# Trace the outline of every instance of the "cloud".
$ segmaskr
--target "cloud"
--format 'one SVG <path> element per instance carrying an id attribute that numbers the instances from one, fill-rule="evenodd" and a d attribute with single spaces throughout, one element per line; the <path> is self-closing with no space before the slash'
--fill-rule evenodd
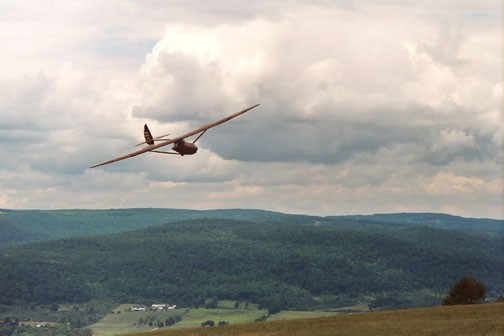
<path id="1" fill-rule="evenodd" d="M 455 176 L 452 172 L 446 171 L 442 171 L 437 174 L 433 179 L 431 183 L 426 187 L 426 191 L 430 194 L 435 195 L 458 195 L 463 194 L 467 196 L 468 194 L 471 195 L 475 193 L 479 188 L 483 187 L 485 183 L 482 179 L 478 178 L 461 176 Z"/>
<path id="2" fill-rule="evenodd" d="M 205 141 L 209 148 L 224 158 L 251 161 L 264 161 L 337 163 L 352 159 L 355 154 L 373 153 L 393 145 L 415 145 L 418 149 L 416 162 L 424 160 L 433 163 L 448 163 L 461 155 L 468 160 L 487 158 L 493 155 L 500 144 L 491 140 L 500 130 L 492 124 L 483 125 L 480 112 L 488 113 L 500 105 L 502 95 L 494 90 L 495 83 L 467 70 L 485 61 L 476 60 L 461 52 L 471 36 L 459 26 L 447 28 L 435 21 L 421 20 L 407 12 L 402 16 L 372 15 L 363 11 L 311 6 L 306 6 L 274 20 L 257 19 L 234 25 L 224 25 L 209 29 L 179 26 L 168 26 L 164 37 L 149 55 L 142 68 L 143 100 L 134 110 L 134 116 L 155 119 L 162 122 L 184 119 L 196 126 L 219 116 L 257 101 L 263 102 L 259 111 L 254 111 L 234 127 L 226 127 Z M 461 144 L 447 143 L 448 134 L 465 134 L 473 140 L 467 152 L 456 148 Z"/>
<path id="3" fill-rule="evenodd" d="M 491 1 L 474 4 L 453 1 L 416 3 L 383 1 L 255 2 L 240 5 L 223 0 L 206 4 L 195 2 L 130 1 L 74 3 L 53 2 L 54 7 L 23 2 L 0 2 L 0 43 L 5 46 L 0 64 L 0 104 L 1 206 L 17 208 L 94 208 L 123 207 L 260 208 L 299 213 L 324 214 L 406 211 L 447 211 L 464 215 L 502 217 L 502 40 L 500 6 Z M 154 133 L 177 135 L 257 103 L 261 106 L 240 117 L 207 132 L 198 142 L 198 156 L 182 157 L 148 154 L 95 170 L 86 169 L 89 165 L 129 152 L 142 138 L 142 125 L 147 122 Z"/>

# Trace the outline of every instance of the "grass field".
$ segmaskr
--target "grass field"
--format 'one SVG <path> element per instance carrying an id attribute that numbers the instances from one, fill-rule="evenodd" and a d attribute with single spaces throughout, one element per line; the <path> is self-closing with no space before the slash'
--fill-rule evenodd
<path id="1" fill-rule="evenodd" d="M 159 320 L 164 321 L 168 318 L 177 315 L 181 315 L 185 314 L 185 309 L 180 309 L 164 311 L 156 311 L 134 312 L 128 311 L 130 304 L 123 304 L 113 309 L 112 313 L 108 314 L 101 320 L 97 323 L 92 325 L 91 328 L 95 336 L 110 336 L 120 334 L 125 334 L 151 330 L 157 327 L 155 326 L 150 326 L 146 324 L 139 325 L 138 322 L 141 318 L 153 317 L 155 321 Z"/>
<path id="2" fill-rule="evenodd" d="M 153 330 L 157 328 L 157 325 L 151 326 L 144 324 L 139 325 L 138 321 L 143 318 L 153 317 L 154 321 L 164 321 L 171 316 L 181 315 L 183 319 L 167 329 L 175 329 L 200 327 L 201 323 L 212 319 L 216 325 L 221 321 L 225 321 L 231 324 L 240 324 L 253 322 L 267 313 L 267 310 L 259 310 L 256 304 L 249 304 L 246 310 L 243 302 L 238 309 L 234 309 L 234 301 L 219 301 L 217 308 L 211 309 L 202 308 L 194 309 L 179 309 L 164 311 L 157 311 L 133 312 L 129 311 L 130 304 L 122 304 L 113 309 L 113 311 L 91 327 L 95 336 L 111 336 L 121 334 L 127 334 Z"/>
<path id="3" fill-rule="evenodd" d="M 173 328 L 180 328 L 199 327 L 201 323 L 207 320 L 213 320 L 217 325 L 219 321 L 225 321 L 231 324 L 237 324 L 250 323 L 261 317 L 264 314 L 268 312 L 265 310 L 261 310 L 253 309 L 255 310 L 236 309 L 210 309 L 200 308 L 198 309 L 190 309 L 181 321 L 174 325 Z"/>
<path id="4" fill-rule="evenodd" d="M 298 319 L 306 319 L 320 317 L 324 317 L 338 315 L 338 312 L 332 312 L 312 311 L 282 311 L 278 313 L 269 316 L 268 321 L 278 321 Z"/>
<path id="5" fill-rule="evenodd" d="M 254 323 L 216 327 L 203 327 L 187 329 L 164 329 L 151 332 L 138 334 L 137 336 L 195 336 L 199 335 L 242 336 L 257 336 L 261 335 L 276 336 L 349 336 L 361 335 L 380 336 L 401 335 L 422 336 L 426 335 L 447 336 L 455 335 L 460 336 L 504 336 L 504 303 L 459 306 L 445 306 L 429 308 L 354 314 L 329 317 Z"/>

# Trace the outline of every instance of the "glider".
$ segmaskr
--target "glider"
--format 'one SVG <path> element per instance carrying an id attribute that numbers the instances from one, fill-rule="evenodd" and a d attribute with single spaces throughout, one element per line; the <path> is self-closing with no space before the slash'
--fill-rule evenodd
<path id="1" fill-rule="evenodd" d="M 147 144 L 147 146 L 141 149 L 119 157 L 92 166 L 89 168 L 93 168 L 105 165 L 136 156 L 142 154 L 149 152 L 167 154 L 174 154 L 183 156 L 195 154 L 199 148 L 195 144 L 207 130 L 230 120 L 241 115 L 250 110 L 260 105 L 257 104 L 219 120 L 202 126 L 181 136 L 171 139 L 165 139 L 169 134 L 162 135 L 157 137 L 153 137 L 147 125 L 144 125 L 144 135 L 145 141 L 138 144 L 136 146 Z M 173 144 L 172 151 L 161 151 L 157 149 L 171 144 Z M 197 134 L 199 134 L 195 140 L 191 142 L 184 141 L 185 139 Z"/>

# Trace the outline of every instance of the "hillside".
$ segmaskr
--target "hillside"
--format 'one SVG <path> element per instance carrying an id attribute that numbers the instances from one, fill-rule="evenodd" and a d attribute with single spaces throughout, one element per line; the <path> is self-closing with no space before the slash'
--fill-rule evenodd
<path id="1" fill-rule="evenodd" d="M 209 218 L 244 220 L 256 222 L 271 222 L 284 223 L 334 225 L 355 229 L 364 226 L 364 230 L 369 230 L 374 223 L 380 227 L 385 225 L 400 226 L 427 226 L 437 228 L 455 230 L 465 230 L 482 233 L 504 235 L 504 221 L 491 219 L 480 219 L 466 218 L 442 214 L 427 214 L 423 213 L 413 214 L 406 213 L 400 214 L 381 214 L 365 216 L 330 216 L 326 217 L 284 214 L 270 211 L 244 209 L 197 210 L 144 208 L 136 209 L 82 210 L 78 209 L 62 210 L 16 210 L 0 209 L 0 248 L 42 241 L 64 238 L 93 236 L 130 231 L 176 221 Z"/>
<path id="2" fill-rule="evenodd" d="M 384 223 L 406 225 L 420 225 L 443 229 L 462 230 L 500 234 L 504 234 L 504 221 L 500 220 L 481 218 L 467 218 L 445 214 L 431 213 L 398 213 L 394 214 L 383 214 L 365 215 L 343 216 L 331 216 L 326 218 L 331 219 L 345 219 L 357 222 L 364 222 L 386 224 Z"/>
<path id="3" fill-rule="evenodd" d="M 174 302 L 181 306 L 204 305 L 209 298 L 239 300 L 257 303 L 274 311 L 285 309 L 315 309 L 330 308 L 368 301 L 375 308 L 394 308 L 437 304 L 453 282 L 462 275 L 469 274 L 479 277 L 493 295 L 504 292 L 502 236 L 475 234 L 471 232 L 440 229 L 423 226 L 353 223 L 318 220 L 307 217 L 286 217 L 273 220 L 250 221 L 222 219 L 199 219 L 168 223 L 139 230 L 93 237 L 71 238 L 18 246 L 0 250 L 0 287 L 7 289 L 0 298 L 0 304 L 45 304 L 67 302 L 86 302 L 90 300 L 112 300 L 116 302 Z"/>
<path id="4" fill-rule="evenodd" d="M 256 221 L 261 220 L 272 220 L 287 217 L 287 215 L 268 211 L 235 209 L 227 210 L 203 210 L 165 209 L 121 209 L 99 210 L 16 210 L 0 209 L 0 228 L 2 232 L 0 239 L 0 248 L 16 245 L 48 240 L 73 237 L 92 236 L 123 232 L 176 221 L 203 218 L 243 219 Z"/>
<path id="5" fill-rule="evenodd" d="M 429 335 L 450 336 L 454 335 L 463 336 L 483 335 L 490 336 L 500 336 L 504 334 L 504 303 L 479 305 L 440 307 L 358 314 L 298 320 L 280 321 L 208 328 L 196 328 L 181 330 L 175 330 L 163 329 L 135 335 L 140 336 L 148 335 L 153 336 L 196 336 L 200 335 L 245 336 L 269 335 L 282 336 L 321 336 L 336 335 L 341 336 L 366 335 L 375 336 L 406 335 L 425 336 Z"/>

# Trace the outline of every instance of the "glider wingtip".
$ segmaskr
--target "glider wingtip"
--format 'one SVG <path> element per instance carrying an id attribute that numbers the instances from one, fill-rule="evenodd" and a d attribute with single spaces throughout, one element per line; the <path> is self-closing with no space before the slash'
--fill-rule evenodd
<path id="1" fill-rule="evenodd" d="M 98 168 L 96 167 L 102 166 L 108 163 L 98 163 L 100 164 L 96 164 L 89 167 L 91 169 Z"/>
<path id="2" fill-rule="evenodd" d="M 252 110 L 253 109 L 260 105 L 260 103 L 256 103 L 258 104 L 255 104 L 247 108 L 246 111 Z"/>

